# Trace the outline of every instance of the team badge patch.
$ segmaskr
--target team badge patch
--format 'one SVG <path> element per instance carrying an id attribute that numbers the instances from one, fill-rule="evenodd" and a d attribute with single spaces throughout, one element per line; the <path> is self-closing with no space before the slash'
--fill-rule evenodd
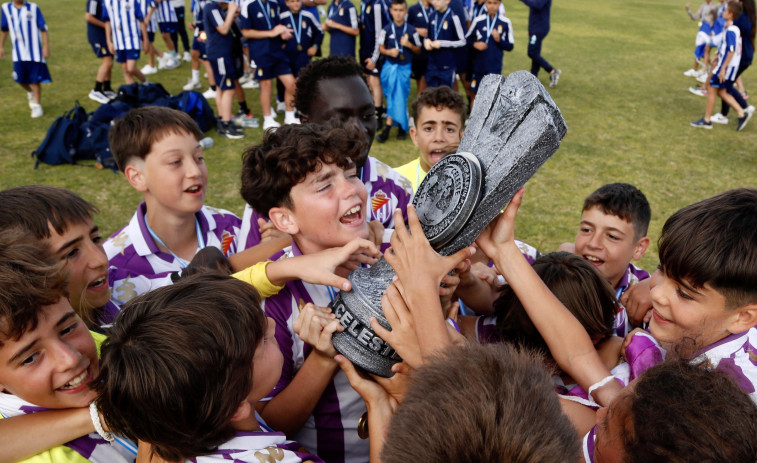
<path id="1" fill-rule="evenodd" d="M 443 29 L 446 30 L 448 29 L 448 22 L 445 20 L 443 23 Z"/>
<path id="2" fill-rule="evenodd" d="M 228 253 L 231 246 L 234 240 L 234 236 L 231 235 L 228 231 L 224 231 L 221 238 L 221 245 L 224 256 L 228 256 Z"/>
<path id="3" fill-rule="evenodd" d="M 371 205 L 372 215 L 375 220 L 382 222 L 386 221 L 390 216 L 392 212 L 390 205 L 390 199 L 384 191 L 378 190 L 371 198 L 370 203 Z"/>

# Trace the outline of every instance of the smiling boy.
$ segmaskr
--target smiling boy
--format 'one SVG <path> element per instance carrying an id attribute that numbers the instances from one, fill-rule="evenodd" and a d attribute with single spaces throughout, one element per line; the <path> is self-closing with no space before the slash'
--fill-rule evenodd
<path id="1" fill-rule="evenodd" d="M 129 462 L 134 460 L 123 447 L 110 445 L 95 433 L 87 408 L 95 395 L 88 385 L 98 373 L 98 358 L 95 337 L 102 342 L 102 336 L 91 333 L 68 301 L 66 275 L 63 264 L 20 228 L 0 230 L 0 359 L 0 423 L 3 457 L 13 461 L 44 462 Z"/>
<path id="2" fill-rule="evenodd" d="M 111 323 L 118 312 L 118 306 L 111 301 L 108 280 L 108 260 L 102 247 L 99 229 L 94 223 L 93 216 L 98 212 L 95 207 L 71 191 L 59 187 L 44 185 L 26 185 L 0 191 L 0 201 L 4 206 L 0 211 L 0 230 L 16 227 L 45 245 L 51 255 L 64 262 L 68 278 L 67 290 L 70 303 L 76 312 L 91 329 L 98 329 L 102 325 Z"/>
<path id="3" fill-rule="evenodd" d="M 618 300 L 631 286 L 650 277 L 648 273 L 630 262 L 640 260 L 648 248 L 650 241 L 646 235 L 651 215 L 651 209 L 645 195 L 634 186 L 624 183 L 614 183 L 600 187 L 585 199 L 579 228 L 574 243 L 565 243 L 558 249 L 573 252 L 591 263 L 610 283 L 615 290 Z M 623 336 L 633 329 L 624 308 L 616 316 L 615 330 L 618 335 Z"/>
<path id="4" fill-rule="evenodd" d="M 285 126 L 264 135 L 262 144 L 248 148 L 244 154 L 241 193 L 246 202 L 259 211 L 263 211 L 277 229 L 293 236 L 292 245 L 276 257 L 305 255 L 345 244 L 354 239 L 368 237 L 367 215 L 365 210 L 366 188 L 358 176 L 353 158 L 365 149 L 366 141 L 355 124 L 339 127 L 311 124 Z M 299 337 L 292 329 L 303 306 L 309 302 L 325 308 L 335 295 L 332 288 L 298 281 L 288 282 L 280 293 L 264 301 L 265 314 L 276 322 L 276 339 L 284 356 L 284 363 L 280 380 L 266 400 L 260 403 L 258 410 L 270 426 L 284 432 L 327 461 L 368 461 L 368 443 L 358 438 L 357 423 L 365 408 L 361 398 L 351 387 L 333 359 L 335 353 L 330 340 L 339 323 L 336 319 L 314 320 L 308 325 L 315 331 L 318 342 L 311 346 L 306 343 L 308 330 Z"/>
<path id="5" fill-rule="evenodd" d="M 117 163 L 132 187 L 141 193 L 144 199 L 128 225 L 114 234 L 105 242 L 104 247 L 110 262 L 110 279 L 114 299 L 122 304 L 135 296 L 171 283 L 171 274 L 186 268 L 198 250 L 208 246 L 218 247 L 227 258 L 237 251 L 237 238 L 240 222 L 236 216 L 227 211 L 204 206 L 208 174 L 199 140 L 204 136 L 193 120 L 185 113 L 167 108 L 151 106 L 133 110 L 115 123 L 110 132 L 110 145 Z"/>
<path id="6" fill-rule="evenodd" d="M 414 145 L 418 148 L 420 157 L 395 169 L 411 182 L 415 192 L 431 167 L 448 154 L 455 153 L 463 135 L 465 108 L 465 103 L 462 96 L 447 86 L 429 88 L 423 91 L 412 104 L 412 111 L 415 122 L 415 127 L 411 127 L 409 132 Z"/>

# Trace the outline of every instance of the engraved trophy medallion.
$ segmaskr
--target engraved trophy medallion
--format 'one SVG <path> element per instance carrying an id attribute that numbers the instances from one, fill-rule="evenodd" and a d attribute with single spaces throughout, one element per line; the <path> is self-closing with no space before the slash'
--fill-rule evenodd
<path id="1" fill-rule="evenodd" d="M 433 247 L 437 248 L 447 243 L 461 230 L 472 214 L 479 198 L 482 181 L 482 173 L 478 159 L 470 153 L 456 153 L 444 157 L 431 168 L 417 191 L 414 201 L 424 233 Z"/>
<path id="2" fill-rule="evenodd" d="M 482 81 L 458 153 L 446 156 L 430 169 L 417 191 L 414 202 L 424 233 L 440 255 L 450 255 L 472 244 L 485 227 L 498 215 L 515 193 L 558 148 L 568 129 L 559 110 L 537 78 L 525 71 L 517 71 L 508 76 L 486 75 Z M 358 268 L 347 275 L 352 284 L 352 291 L 339 293 L 330 306 L 346 330 L 333 334 L 332 341 L 337 351 L 368 372 L 385 377 L 392 376 L 391 366 L 402 360 L 391 346 L 373 332 L 369 321 L 372 316 L 386 329 L 391 329 L 381 309 L 381 298 L 396 272 L 383 258 L 370 268 Z"/>

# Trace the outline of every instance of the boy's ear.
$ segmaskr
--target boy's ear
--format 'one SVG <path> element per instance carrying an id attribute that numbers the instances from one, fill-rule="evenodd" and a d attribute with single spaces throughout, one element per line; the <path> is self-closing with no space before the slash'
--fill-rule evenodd
<path id="1" fill-rule="evenodd" d="M 410 127 L 408 131 L 411 139 L 413 143 L 416 147 L 418 146 L 417 139 L 417 129 L 414 127 Z"/>
<path id="2" fill-rule="evenodd" d="M 274 207 L 269 210 L 269 219 L 278 230 L 289 234 L 294 235 L 300 231 L 295 217 L 293 213 L 289 208 L 283 207 Z"/>
<path id="3" fill-rule="evenodd" d="M 735 318 L 728 328 L 728 331 L 732 333 L 740 333 L 748 330 L 753 327 L 757 326 L 757 303 L 751 303 L 736 309 Z"/>
<path id="4" fill-rule="evenodd" d="M 243 400 L 239 405 L 237 409 L 231 419 L 231 422 L 235 422 L 242 421 L 247 419 L 251 416 L 252 412 L 252 408 L 248 400 Z"/>
<path id="5" fill-rule="evenodd" d="M 147 188 L 145 180 L 143 171 L 141 167 L 134 164 L 128 164 L 124 170 L 124 174 L 130 185 L 138 191 L 142 192 L 146 192 Z"/>
<path id="6" fill-rule="evenodd" d="M 632 259 L 637 261 L 641 259 L 648 248 L 650 243 L 650 239 L 646 236 L 644 236 L 636 243 L 632 257 Z"/>

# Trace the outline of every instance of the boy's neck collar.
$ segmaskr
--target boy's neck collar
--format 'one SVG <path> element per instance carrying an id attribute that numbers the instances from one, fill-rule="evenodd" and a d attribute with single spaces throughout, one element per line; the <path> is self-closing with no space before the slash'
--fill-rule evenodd
<path id="1" fill-rule="evenodd" d="M 159 236 L 169 250 L 180 253 L 182 249 L 190 246 L 190 241 L 195 247 L 197 244 L 196 224 L 197 218 L 197 213 L 193 213 L 184 215 L 180 215 L 164 210 L 154 204 L 151 207 L 150 202 L 146 199 L 144 206 L 144 217 L 146 222 L 155 234 Z"/>
<path id="2" fill-rule="evenodd" d="M 406 23 L 407 22 L 403 19 L 401 23 L 398 23 L 394 21 L 393 22 L 394 25 L 397 26 L 401 27 L 405 25 Z"/>

